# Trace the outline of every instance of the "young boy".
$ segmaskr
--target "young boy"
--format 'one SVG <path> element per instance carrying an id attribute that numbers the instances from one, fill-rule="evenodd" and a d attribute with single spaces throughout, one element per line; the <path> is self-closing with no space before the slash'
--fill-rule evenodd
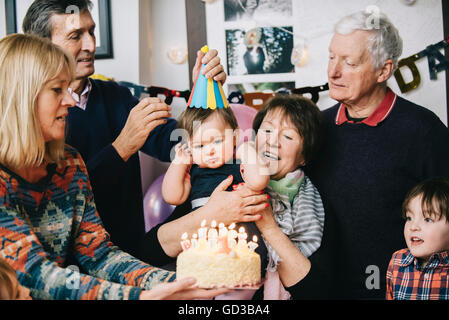
<path id="1" fill-rule="evenodd" d="M 404 234 L 408 249 L 403 249 L 394 253 L 387 272 L 387 300 L 449 300 L 449 280 L 448 276 L 449 264 L 449 181 L 441 179 L 432 179 L 420 183 L 407 194 L 403 204 L 403 215 L 406 220 Z"/>

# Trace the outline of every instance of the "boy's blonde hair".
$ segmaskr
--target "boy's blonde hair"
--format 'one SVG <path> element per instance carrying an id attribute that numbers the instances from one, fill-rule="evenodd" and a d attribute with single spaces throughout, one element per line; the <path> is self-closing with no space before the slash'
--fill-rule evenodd
<path id="1" fill-rule="evenodd" d="M 45 142 L 37 116 L 36 107 L 37 98 L 46 82 L 54 78 L 66 67 L 72 81 L 74 77 L 74 65 L 73 58 L 49 40 L 32 35 L 24 34 L 14 34 L 3 38 L 0 43 L 0 163 L 8 167 L 16 169 L 31 166 L 39 166 L 45 162 L 52 163 L 58 163 L 63 159 L 64 149 L 64 140 Z"/>

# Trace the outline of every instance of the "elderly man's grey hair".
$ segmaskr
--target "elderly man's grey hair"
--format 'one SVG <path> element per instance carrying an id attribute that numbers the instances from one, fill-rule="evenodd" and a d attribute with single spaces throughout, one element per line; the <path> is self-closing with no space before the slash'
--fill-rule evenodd
<path id="1" fill-rule="evenodd" d="M 85 10 L 90 10 L 92 7 L 92 2 L 89 0 L 35 0 L 28 9 L 23 22 L 22 28 L 25 33 L 34 34 L 44 38 L 51 38 L 52 34 L 52 21 L 51 17 L 55 14 L 81 13 Z"/>
<path id="2" fill-rule="evenodd" d="M 366 10 L 357 12 L 344 17 L 337 22 L 334 31 L 340 34 L 346 35 L 358 30 L 370 31 L 374 35 L 370 36 L 368 49 L 372 58 L 374 68 L 377 69 L 381 68 L 387 60 L 391 59 L 394 64 L 393 72 L 397 69 L 399 57 L 402 55 L 403 43 L 398 31 L 394 25 L 390 21 L 386 15 L 377 10 Z"/>

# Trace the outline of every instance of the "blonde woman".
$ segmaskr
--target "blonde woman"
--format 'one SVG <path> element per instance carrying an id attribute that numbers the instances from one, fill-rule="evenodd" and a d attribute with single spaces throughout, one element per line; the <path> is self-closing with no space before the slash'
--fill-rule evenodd
<path id="1" fill-rule="evenodd" d="M 74 63 L 71 57 L 49 41 L 35 36 L 16 34 L 3 38 L 0 42 L 0 232 L 0 255 L 15 271 L 20 284 L 30 289 L 33 299 L 174 299 L 207 298 L 222 294 L 223 290 L 201 290 L 192 288 L 194 279 L 176 282 L 174 273 L 152 267 L 130 256 L 111 243 L 97 213 L 85 164 L 77 151 L 64 143 L 65 123 L 68 111 L 75 103 L 67 89 L 74 75 Z M 71 256 L 86 273 L 80 273 L 76 267 L 68 267 Z"/>

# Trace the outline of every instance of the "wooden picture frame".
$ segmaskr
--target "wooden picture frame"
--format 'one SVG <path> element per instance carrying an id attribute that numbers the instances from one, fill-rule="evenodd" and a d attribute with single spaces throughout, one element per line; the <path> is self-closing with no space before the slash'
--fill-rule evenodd
<path id="1" fill-rule="evenodd" d="M 91 12 L 93 20 L 94 20 L 97 26 L 96 34 L 97 40 L 96 54 L 95 59 L 108 59 L 113 58 L 113 51 L 112 40 L 111 23 L 110 4 L 110 0 L 92 0 L 94 7 Z M 6 24 L 7 25 L 6 32 L 7 34 L 18 33 L 17 8 L 16 0 L 5 0 Z"/>

